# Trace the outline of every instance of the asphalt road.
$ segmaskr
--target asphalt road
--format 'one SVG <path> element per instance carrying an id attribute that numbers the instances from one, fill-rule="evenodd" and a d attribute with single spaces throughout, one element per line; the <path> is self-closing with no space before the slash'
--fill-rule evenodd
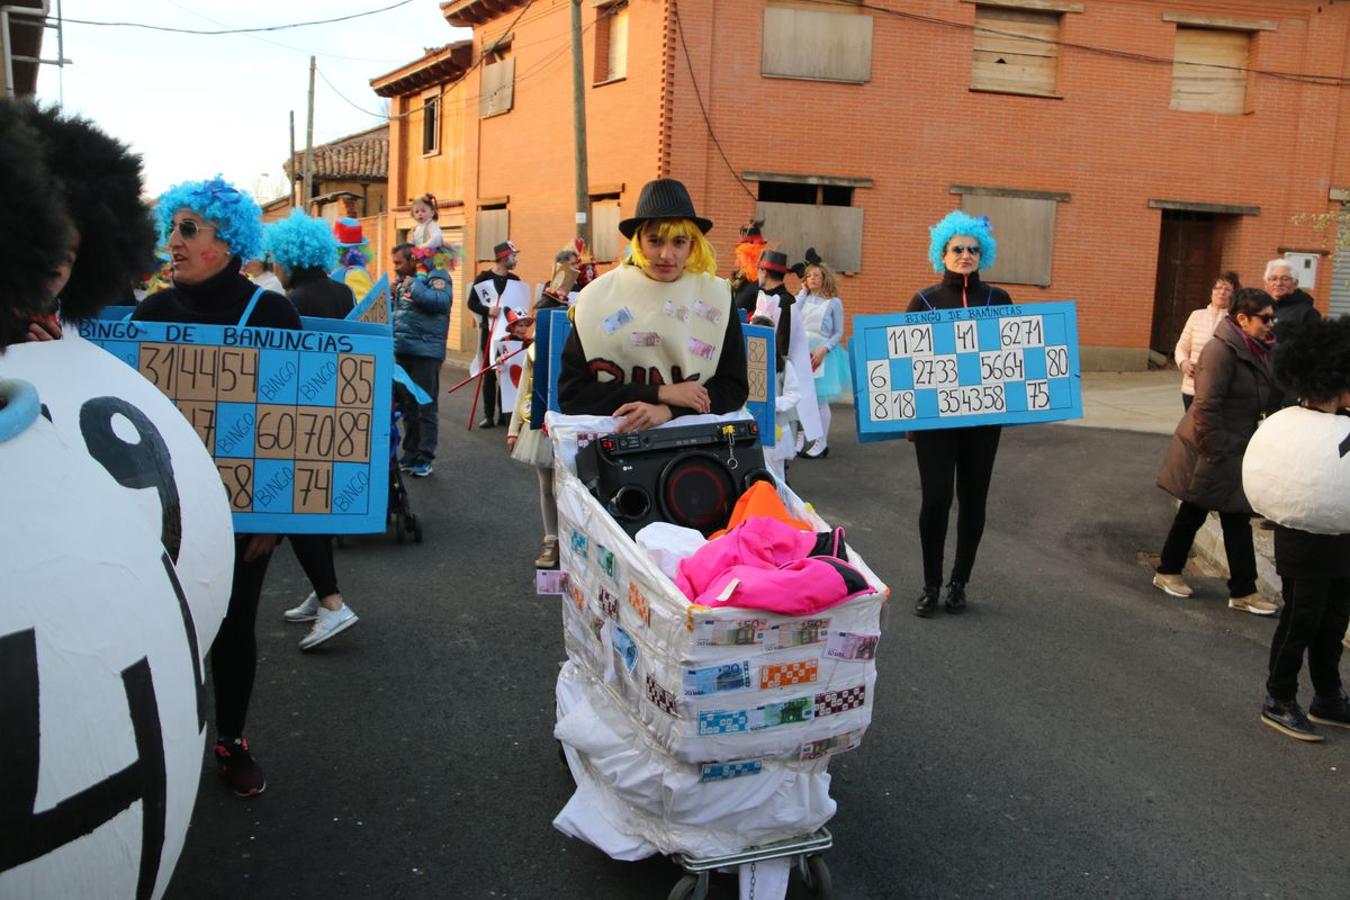
<path id="1" fill-rule="evenodd" d="M 835 848 L 827 854 L 837 897 L 1346 897 L 1350 884 L 1344 816 L 1350 797 L 1350 731 L 1309 747 L 1277 734 L 1257 722 L 1272 621 L 1227 610 L 1221 581 L 1200 579 L 1198 599 L 1179 601 L 1154 590 L 1139 555 L 1158 550 L 1172 507 L 1152 482 L 1165 437 L 1051 425 L 1005 430 L 991 495 L 988 525 L 965 616 L 917 620 L 908 611 L 919 582 L 917 473 L 909 444 L 856 444 L 848 411 L 838 410 L 830 458 L 792 466 L 791 483 L 846 535 L 895 593 L 880 651 L 875 717 L 861 748 L 832 762 Z M 664 898 L 680 872 L 664 859 L 622 864 L 550 827 L 572 787 L 552 741 L 554 676 L 563 657 L 558 599 L 534 595 L 532 563 L 539 534 L 534 474 L 505 456 L 503 429 L 465 432 L 469 401 L 460 394 L 442 401 L 442 447 L 434 476 L 409 485 L 427 537 L 421 546 L 365 537 L 338 551 L 339 580 L 361 623 L 314 653 L 296 649 L 305 627 L 284 625 L 280 613 L 310 590 L 288 547 L 272 563 L 259 617 L 260 661 L 247 736 L 269 779 L 263 797 L 240 802 L 221 786 L 208 759 L 188 840 L 169 897 L 436 898 Z M 730 879 L 714 896 L 735 897 Z"/>

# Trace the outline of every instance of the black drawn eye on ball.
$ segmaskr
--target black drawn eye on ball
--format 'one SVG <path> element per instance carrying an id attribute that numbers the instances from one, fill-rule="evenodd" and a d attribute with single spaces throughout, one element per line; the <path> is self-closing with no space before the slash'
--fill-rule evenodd
<path id="1" fill-rule="evenodd" d="M 162 512 L 161 542 L 173 561 L 177 562 L 182 540 L 182 518 L 180 500 L 169 451 L 157 428 L 141 410 L 119 397 L 96 397 L 85 402 L 80 411 L 80 428 L 90 455 L 122 486 L 134 489 L 155 488 L 159 496 Z M 121 436 L 128 432 L 134 433 L 136 441 L 132 442 Z"/>

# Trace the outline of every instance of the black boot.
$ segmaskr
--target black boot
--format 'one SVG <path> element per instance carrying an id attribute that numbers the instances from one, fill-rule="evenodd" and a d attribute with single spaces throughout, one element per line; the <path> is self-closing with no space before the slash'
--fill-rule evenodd
<path id="1" fill-rule="evenodd" d="M 967 604 L 964 582 L 952 581 L 947 586 L 947 591 L 944 604 L 949 613 L 958 614 L 965 611 Z"/>
<path id="2" fill-rule="evenodd" d="M 930 617 L 937 610 L 939 603 L 940 585 L 925 585 L 915 604 L 914 615 L 920 617 Z"/>

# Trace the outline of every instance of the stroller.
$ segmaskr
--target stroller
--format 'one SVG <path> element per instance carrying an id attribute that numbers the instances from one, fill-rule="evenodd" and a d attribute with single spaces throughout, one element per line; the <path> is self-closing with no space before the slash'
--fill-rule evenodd
<path id="1" fill-rule="evenodd" d="M 386 524 L 393 524 L 395 543 L 402 544 L 410 538 L 415 543 L 421 543 L 423 539 L 423 530 L 417 515 L 412 511 L 409 498 L 398 463 L 398 451 L 400 440 L 398 424 L 402 414 L 395 409 L 392 413 L 390 436 L 388 506 Z"/>

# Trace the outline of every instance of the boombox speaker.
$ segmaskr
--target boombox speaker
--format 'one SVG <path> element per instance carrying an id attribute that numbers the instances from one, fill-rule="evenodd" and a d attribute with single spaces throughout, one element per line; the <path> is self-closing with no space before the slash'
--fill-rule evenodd
<path id="1" fill-rule="evenodd" d="M 757 422 L 747 420 L 610 434 L 597 437 L 578 452 L 576 459 L 577 476 L 630 536 L 649 523 L 660 521 L 695 529 L 706 535 L 725 526 L 740 495 L 754 482 L 773 479 L 764 465 Z"/>

